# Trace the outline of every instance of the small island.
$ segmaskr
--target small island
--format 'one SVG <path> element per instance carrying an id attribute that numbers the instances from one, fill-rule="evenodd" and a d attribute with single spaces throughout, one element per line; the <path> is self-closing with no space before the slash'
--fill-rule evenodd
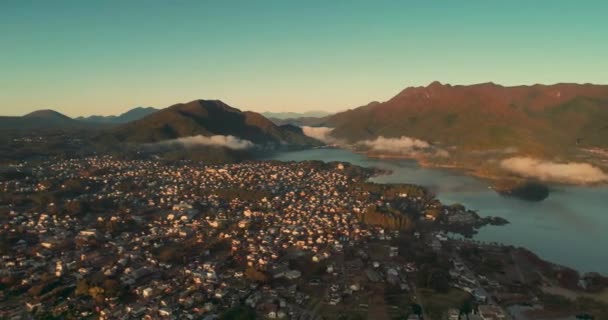
<path id="1" fill-rule="evenodd" d="M 528 201 L 537 202 L 545 200 L 549 196 L 550 192 L 550 188 L 546 185 L 542 183 L 534 181 L 524 181 L 526 182 L 512 183 L 499 183 L 493 187 L 500 195 L 508 197 L 512 197 Z"/>

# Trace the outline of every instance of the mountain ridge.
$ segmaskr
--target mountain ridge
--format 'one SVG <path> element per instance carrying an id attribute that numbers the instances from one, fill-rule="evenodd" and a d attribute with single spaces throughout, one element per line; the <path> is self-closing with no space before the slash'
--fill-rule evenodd
<path id="1" fill-rule="evenodd" d="M 38 129 L 42 130 L 51 129 L 58 129 L 82 127 L 83 124 L 61 113 L 51 109 L 41 109 L 26 114 L 22 116 L 0 116 L 0 130 L 25 130 Z"/>
<path id="2" fill-rule="evenodd" d="M 479 176 L 502 176 L 505 165 L 500 162 L 510 157 L 529 157 L 529 163 L 545 168 L 566 163 L 588 164 L 608 171 L 608 157 L 603 156 L 608 149 L 608 85 L 562 83 L 553 85 L 503 86 L 492 83 L 484 83 L 472 85 L 452 85 L 433 82 L 427 86 L 405 88 L 387 101 L 352 109 L 321 119 L 317 119 L 316 125 L 331 128 L 330 136 L 336 141 L 356 146 L 359 150 L 375 156 L 399 156 L 417 158 L 423 165 L 465 169 Z M 420 145 L 421 141 L 437 152 L 431 153 L 418 152 L 410 147 L 413 142 Z M 405 151 L 399 148 L 401 139 L 407 139 Z M 377 146 L 378 143 L 391 143 L 393 147 Z"/>
<path id="3" fill-rule="evenodd" d="M 332 135 L 352 141 L 380 136 L 394 137 L 406 135 L 429 140 L 443 140 L 441 136 L 430 131 L 448 131 L 456 133 L 460 122 L 465 126 L 469 125 L 470 132 L 492 136 L 500 136 L 500 132 L 494 135 L 480 131 L 480 127 L 473 124 L 484 126 L 483 122 L 502 127 L 508 124 L 515 128 L 529 127 L 539 132 L 552 131 L 552 123 L 563 121 L 564 114 L 578 108 L 586 109 L 602 115 L 601 119 L 605 120 L 608 115 L 608 85 L 583 85 L 569 84 L 520 86 L 506 87 L 490 83 L 467 86 L 443 85 L 437 81 L 425 87 L 408 87 L 385 102 L 365 106 L 334 114 L 320 124 L 334 127 Z M 435 130 L 430 130 L 433 126 L 425 121 L 436 124 Z M 593 119 L 583 119 L 579 122 L 589 121 Z M 448 144 L 455 139 L 447 139 Z"/>
<path id="4" fill-rule="evenodd" d="M 113 132 L 119 141 L 138 143 L 150 143 L 198 135 L 204 136 L 223 135 L 249 140 L 256 144 L 293 144 L 297 145 L 318 144 L 315 140 L 283 127 L 276 125 L 259 113 L 248 111 L 242 111 L 226 104 L 220 100 L 204 100 L 200 99 L 184 103 L 179 103 L 160 110 L 141 119 L 119 126 Z"/>
<path id="5" fill-rule="evenodd" d="M 152 107 L 136 107 L 129 110 L 118 115 L 100 116 L 102 115 L 93 115 L 85 117 L 83 116 L 75 118 L 75 120 L 87 122 L 100 123 L 121 124 L 140 119 L 159 110 L 159 109 Z"/>
<path id="6" fill-rule="evenodd" d="M 73 119 L 57 111 L 50 109 L 42 109 L 34 111 L 22 116 L 24 118 L 39 118 L 56 119 L 71 120 Z"/>
<path id="7" fill-rule="evenodd" d="M 270 111 L 261 112 L 262 115 L 272 120 L 276 119 L 279 120 L 290 119 L 294 119 L 308 117 L 315 118 L 328 116 L 333 113 L 325 111 L 319 110 L 311 110 L 313 111 L 299 112 L 268 112 Z"/>

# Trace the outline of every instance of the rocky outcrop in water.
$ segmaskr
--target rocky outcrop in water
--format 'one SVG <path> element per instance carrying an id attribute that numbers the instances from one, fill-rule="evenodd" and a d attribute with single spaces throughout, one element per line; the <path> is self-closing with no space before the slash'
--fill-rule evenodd
<path id="1" fill-rule="evenodd" d="M 496 186 L 495 189 L 498 193 L 504 196 L 513 197 L 528 201 L 534 201 L 536 202 L 545 200 L 550 194 L 550 190 L 548 186 L 538 182 L 534 182 L 528 181 L 526 182 L 503 186 Z"/>

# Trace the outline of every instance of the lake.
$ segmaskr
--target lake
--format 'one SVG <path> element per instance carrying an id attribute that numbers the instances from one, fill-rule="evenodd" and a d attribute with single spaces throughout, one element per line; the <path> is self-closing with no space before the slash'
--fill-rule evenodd
<path id="1" fill-rule="evenodd" d="M 422 168 L 414 160 L 382 159 L 374 159 L 342 149 L 314 149 L 273 154 L 268 159 L 287 161 L 315 160 L 348 162 L 356 165 L 392 170 L 391 174 L 373 178 L 372 181 L 382 183 L 408 183 L 426 186 L 437 194 L 438 198 L 445 204 L 460 203 L 484 216 L 499 216 L 508 219 L 510 224 L 503 226 L 488 226 L 481 229 L 474 239 L 524 247 L 534 252 L 544 259 L 577 269 L 582 272 L 594 271 L 608 275 L 608 227 L 608 187 L 553 186 L 554 189 L 548 198 L 541 202 L 532 202 L 501 196 L 488 188 L 490 184 L 485 181 L 453 171 L 438 169 Z"/>

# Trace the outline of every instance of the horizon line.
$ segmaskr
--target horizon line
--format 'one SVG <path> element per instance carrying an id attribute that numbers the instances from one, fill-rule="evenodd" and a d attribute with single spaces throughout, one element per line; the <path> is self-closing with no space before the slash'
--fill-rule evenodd
<path id="1" fill-rule="evenodd" d="M 183 104 L 200 100 L 216 100 L 221 101 L 229 105 L 242 111 L 249 111 L 259 113 L 292 113 L 325 112 L 323 108 L 317 107 L 314 109 L 310 109 L 299 111 L 286 110 L 278 111 L 264 110 L 266 111 L 259 111 L 246 108 L 239 108 L 225 102 L 226 99 L 221 99 L 215 98 L 211 99 L 207 98 L 198 98 L 184 102 L 178 102 L 162 107 L 151 105 L 138 105 L 129 108 L 119 113 L 109 114 L 97 113 L 74 115 L 70 115 L 67 113 L 61 112 L 61 108 L 49 107 L 41 107 L 36 109 L 32 109 L 24 114 L 0 114 L 0 117 L 22 117 L 34 112 L 41 111 L 52 111 L 57 112 L 72 119 L 94 117 L 96 116 L 103 117 L 119 116 L 125 113 L 138 108 L 153 108 L 159 110 L 165 109 L 178 104 Z M 427 88 L 435 84 L 443 86 L 457 87 L 487 85 L 493 85 L 505 88 L 528 87 L 542 86 L 547 87 L 561 85 L 602 86 L 608 86 L 608 83 L 576 82 L 571 82 L 539 83 L 539 82 L 524 84 L 503 84 L 492 81 L 468 83 L 463 83 L 455 84 L 447 82 L 444 83 L 438 80 L 436 80 L 424 85 L 413 86 L 413 85 L 407 86 L 395 94 L 391 96 L 386 100 L 372 100 L 356 106 L 344 107 L 335 111 L 328 111 L 327 113 L 332 114 L 364 106 L 376 102 L 385 102 L 393 98 L 398 95 L 403 91 L 410 88 Z"/>

